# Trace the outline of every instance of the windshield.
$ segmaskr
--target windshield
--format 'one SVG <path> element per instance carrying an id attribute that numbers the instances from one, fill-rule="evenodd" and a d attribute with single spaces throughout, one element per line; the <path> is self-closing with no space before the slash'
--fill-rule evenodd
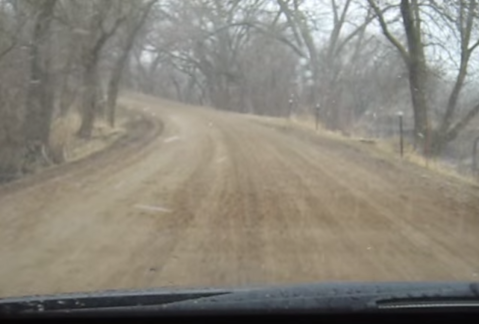
<path id="1" fill-rule="evenodd" d="M 474 281 L 479 279 L 479 188 L 477 181 L 479 106 L 478 80 L 479 10 L 477 0 L 449 1 L 403 0 L 399 1 L 305 0 L 34 0 L 0 0 L 0 297 L 151 288 L 223 288 L 336 282 L 441 281 Z"/>

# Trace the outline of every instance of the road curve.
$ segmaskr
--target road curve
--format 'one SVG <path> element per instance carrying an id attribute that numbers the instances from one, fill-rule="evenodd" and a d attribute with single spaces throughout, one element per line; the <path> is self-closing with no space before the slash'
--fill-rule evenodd
<path id="1" fill-rule="evenodd" d="M 478 189 L 439 178 L 421 169 L 367 154 L 362 148 L 345 142 L 316 136 L 309 138 L 263 125 L 257 119 L 205 109 L 171 104 L 145 97 L 136 97 L 128 103 L 164 126 L 162 133 L 146 143 L 141 142 L 112 152 L 18 188 L 0 191 L 0 297 L 104 290 L 167 287 L 218 287 L 334 281 L 362 281 L 477 280 L 479 275 L 479 198 Z"/>

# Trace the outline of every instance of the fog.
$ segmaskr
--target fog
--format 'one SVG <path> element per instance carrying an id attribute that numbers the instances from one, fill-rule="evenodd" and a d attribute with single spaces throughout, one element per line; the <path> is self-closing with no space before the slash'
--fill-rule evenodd
<path id="1" fill-rule="evenodd" d="M 89 139 L 97 121 L 103 121 L 113 127 L 118 95 L 121 89 L 144 93 L 195 105 L 211 106 L 221 110 L 280 117 L 315 116 L 314 107 L 320 106 L 319 119 L 324 128 L 347 135 L 384 138 L 398 136 L 396 113 L 404 111 L 407 142 L 418 155 L 444 158 L 452 162 L 464 173 L 471 172 L 474 118 L 479 110 L 475 79 L 478 63 L 475 55 L 478 39 L 476 1 L 453 3 L 421 1 L 417 6 L 407 1 L 388 3 L 314 0 L 304 1 L 258 0 L 234 1 L 136 1 L 104 0 L 80 1 L 70 0 L 14 1 L 2 0 L 1 4 L 0 53 L 1 84 L 0 121 L 0 169 L 3 178 L 15 178 L 44 165 L 63 162 L 63 142 L 51 138 L 52 126 L 74 113 L 82 122 L 70 131 L 82 139 Z M 404 12 L 410 13 L 410 25 Z"/>

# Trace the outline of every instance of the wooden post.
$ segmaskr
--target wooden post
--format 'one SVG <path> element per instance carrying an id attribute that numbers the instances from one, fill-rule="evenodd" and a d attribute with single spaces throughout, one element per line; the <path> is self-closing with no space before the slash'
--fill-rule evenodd
<path id="1" fill-rule="evenodd" d="M 315 127 L 316 131 L 318 131 L 319 125 L 319 118 L 320 108 L 320 104 L 318 103 L 315 108 Z"/>
<path id="2" fill-rule="evenodd" d="M 479 142 L 479 137 L 477 137 L 474 142 L 473 149 L 473 160 L 472 171 L 475 176 L 477 173 L 477 153 Z"/>
<path id="3" fill-rule="evenodd" d="M 400 155 L 402 159 L 404 155 L 404 142 L 403 125 L 403 112 L 399 112 L 398 114 L 399 118 L 399 123 L 400 141 Z"/>
<path id="4" fill-rule="evenodd" d="M 427 124 L 425 137 L 424 144 L 424 154 L 426 161 L 426 167 L 429 167 L 429 161 L 431 154 L 431 130 L 429 120 L 427 120 Z"/>
<path id="5" fill-rule="evenodd" d="M 294 102 L 292 98 L 289 101 L 289 110 L 288 119 L 292 119 L 291 118 L 292 115 Z"/>

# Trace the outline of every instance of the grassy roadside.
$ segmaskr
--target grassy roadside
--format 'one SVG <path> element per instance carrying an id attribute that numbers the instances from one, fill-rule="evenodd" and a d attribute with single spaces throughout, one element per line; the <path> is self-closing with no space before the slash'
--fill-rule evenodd
<path id="1" fill-rule="evenodd" d="M 119 116 L 116 127 L 112 128 L 103 120 L 96 121 L 93 130 L 91 139 L 87 140 L 76 137 L 76 133 L 80 126 L 81 120 L 79 115 L 75 113 L 70 114 L 64 118 L 56 120 L 53 124 L 50 140 L 51 147 L 56 163 L 61 163 L 70 162 L 82 159 L 107 148 L 113 144 L 123 136 L 125 135 L 126 129 L 125 125 L 129 118 L 126 116 L 124 107 L 119 107 Z"/>
<path id="2" fill-rule="evenodd" d="M 100 119 L 96 121 L 93 130 L 91 139 L 87 140 L 78 138 L 76 134 L 81 122 L 80 116 L 76 113 L 72 113 L 64 117 L 54 120 L 52 124 L 50 136 L 50 149 L 49 154 L 43 152 L 43 158 L 32 159 L 27 161 L 24 166 L 22 172 L 0 174 L 0 186 L 5 187 L 3 186 L 36 177 L 35 175 L 46 174 L 65 165 L 70 165 L 106 151 L 119 143 L 130 134 L 131 124 L 136 115 L 131 111 L 127 105 L 121 103 L 118 108 L 117 126 L 114 128 L 110 127 L 106 122 Z"/>
<path id="3" fill-rule="evenodd" d="M 477 184 L 477 179 L 475 179 L 471 176 L 469 177 L 460 173 L 453 167 L 435 158 L 426 158 L 415 151 L 412 145 L 406 145 L 405 143 L 403 160 L 416 165 L 432 171 L 439 174 L 472 184 Z M 390 139 L 377 140 L 376 145 L 377 149 L 392 157 L 399 158 L 400 153 L 399 150 L 399 138 L 392 138 Z"/>
<path id="4" fill-rule="evenodd" d="M 450 166 L 437 159 L 427 159 L 416 152 L 411 145 L 405 145 L 403 158 L 400 157 L 399 138 L 381 139 L 359 137 L 354 135 L 345 135 L 338 132 L 329 131 L 321 125 L 316 130 L 314 117 L 308 116 L 295 116 L 290 119 L 271 117 L 261 117 L 247 114 L 247 118 L 257 123 L 274 128 L 284 133 L 291 133 L 302 138 L 309 138 L 320 137 L 341 143 L 345 145 L 351 146 L 377 158 L 390 161 L 396 164 L 410 164 L 440 175 L 474 186 L 478 185 L 477 180 L 471 177 L 466 176 L 460 173 Z"/>

